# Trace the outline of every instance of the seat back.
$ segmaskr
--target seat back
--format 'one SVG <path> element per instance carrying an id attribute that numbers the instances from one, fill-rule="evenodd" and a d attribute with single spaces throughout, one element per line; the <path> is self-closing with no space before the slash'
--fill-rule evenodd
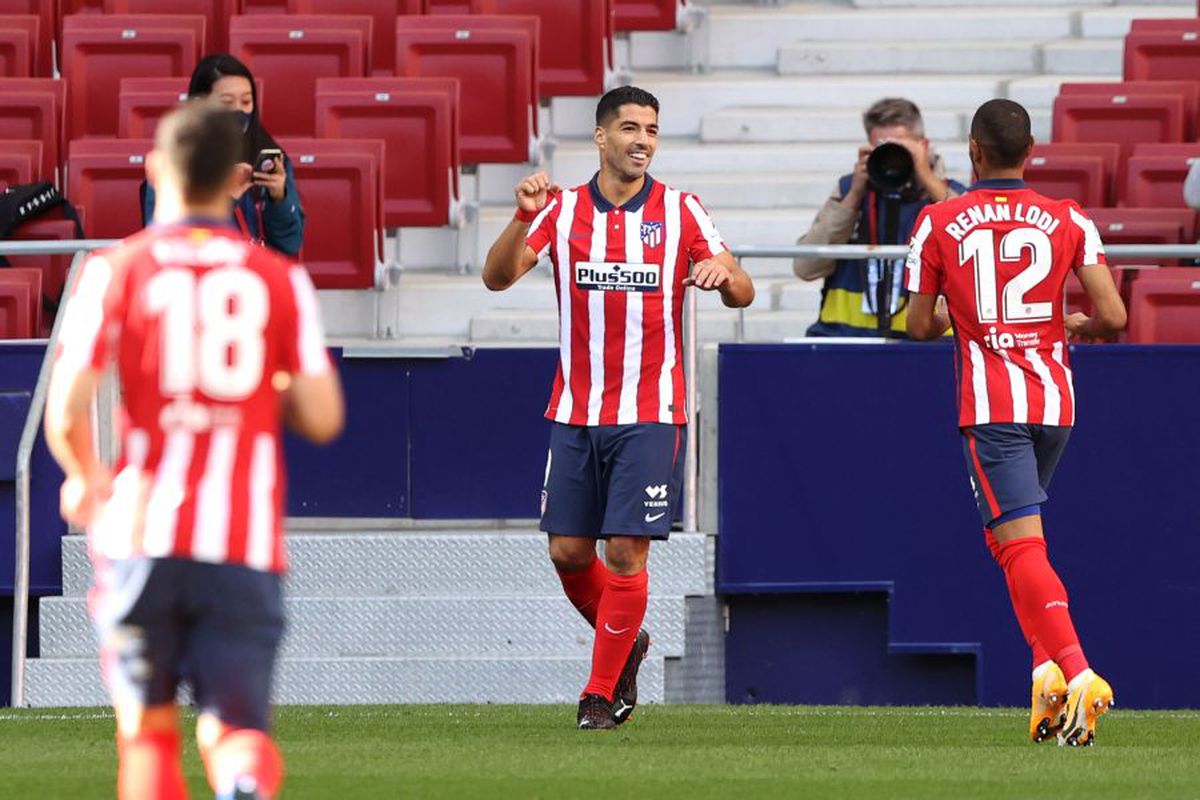
<path id="1" fill-rule="evenodd" d="M 0 322 L 0 330 L 6 339 L 27 339 L 37 337 L 41 332 L 42 286 L 42 274 L 39 269 L 19 268 L 0 269 L 0 314 L 3 314 L 4 322 Z"/>
<path id="2" fill-rule="evenodd" d="M 372 18 L 371 59 L 367 73 L 376 76 L 388 76 L 393 74 L 395 66 L 395 51 L 394 20 L 401 15 L 418 15 L 423 13 L 423 0 L 288 0 L 287 8 L 290 14 L 339 14 L 364 15 Z"/>
<path id="3" fill-rule="evenodd" d="M 1113 97 L 1120 96 L 1178 94 L 1183 97 L 1187 131 L 1192 136 L 1200 131 L 1200 82 L 1190 81 L 1128 80 L 1116 83 L 1086 82 L 1068 82 L 1060 85 L 1060 94 L 1076 95 L 1081 94 L 1100 95 Z"/>
<path id="4" fill-rule="evenodd" d="M 329 77 L 361 77 L 365 74 L 372 24 L 370 17 L 357 16 L 293 15 L 236 16 L 231 23 L 231 51 L 245 63 L 266 88 L 271 101 L 261 105 L 260 113 L 266 127 L 276 136 L 313 136 L 315 132 L 315 116 L 313 102 L 317 79 Z"/>
<path id="5" fill-rule="evenodd" d="M 1124 54 L 1124 77 L 1128 80 L 1193 80 L 1200 74 L 1200 28 L 1180 31 L 1158 30 L 1133 30 L 1126 36 Z"/>
<path id="6" fill-rule="evenodd" d="M 56 4 L 54 0 L 0 0 L 0 15 L 35 15 L 39 19 L 37 50 L 38 55 L 35 64 L 35 75 L 42 77 L 52 77 L 54 72 L 54 59 L 53 44 L 56 38 L 57 24 Z"/>
<path id="7" fill-rule="evenodd" d="M 383 220 L 386 227 L 423 226 L 442 226 L 449 223 L 452 206 L 458 197 L 457 111 L 459 87 L 455 79 L 421 78 L 369 78 L 365 79 L 324 79 L 318 82 L 316 101 L 318 137 L 333 139 L 377 139 L 386 143 Z"/>
<path id="8" fill-rule="evenodd" d="M 178 77 L 162 78 L 125 78 L 120 81 L 118 108 L 119 112 L 119 124 L 118 133 L 120 138 L 153 138 L 159 119 L 187 100 L 188 78 Z"/>
<path id="9" fill-rule="evenodd" d="M 557 0 L 473 0 L 472 12 L 493 15 L 517 15 L 536 16 L 540 21 L 537 61 L 541 96 L 594 96 L 603 94 L 608 70 L 607 44 L 611 34 L 609 0 L 577 0 L 568 4 Z"/>
<path id="10" fill-rule="evenodd" d="M 0 140 L 37 140 L 43 144 L 42 160 L 39 172 L 43 179 L 57 182 L 57 175 L 60 165 L 61 130 L 66 96 L 66 84 L 62 81 L 46 78 L 0 79 Z"/>
<path id="11" fill-rule="evenodd" d="M 239 0 L 104 0 L 105 14 L 123 14 L 198 15 L 204 17 L 206 21 L 207 43 L 204 52 L 228 52 L 228 42 L 229 19 L 239 12 Z"/>
<path id="12" fill-rule="evenodd" d="M 15 267 L 38 270 L 42 276 L 42 289 L 44 296 L 56 301 L 60 300 L 74 255 L 69 253 L 57 255 L 40 255 L 8 256 L 9 263 Z M 25 222 L 18 226 L 9 239 L 15 241 L 68 241 L 76 238 L 75 222 L 64 219 L 55 219 L 49 216 L 43 216 Z"/>
<path id="13" fill-rule="evenodd" d="M 1052 141 L 1057 142 L 1121 142 L 1122 156 L 1127 156 L 1135 142 L 1184 142 L 1186 133 L 1185 100 L 1180 94 L 1144 95 L 1129 95 L 1119 92 L 1108 94 L 1060 94 L 1054 100 Z"/>
<path id="14" fill-rule="evenodd" d="M 424 13 L 428 15 L 463 15 L 471 13 L 472 7 L 472 0 L 425 0 L 425 9 Z"/>
<path id="15" fill-rule="evenodd" d="M 1137 145 L 1127 163 L 1118 186 L 1119 205 L 1171 208 L 1185 208 L 1182 187 L 1192 164 L 1200 159 L 1200 143 L 1189 145 L 1162 145 L 1154 146 L 1142 143 Z"/>
<path id="16" fill-rule="evenodd" d="M 682 0 L 613 0 L 615 29 L 619 31 L 673 31 L 677 29 L 684 7 Z"/>
<path id="17" fill-rule="evenodd" d="M 129 77 L 189 76 L 199 59 L 204 37 L 205 21 L 203 17 L 179 15 L 124 15 L 102 16 L 80 15 L 64 18 L 63 74 L 68 83 L 67 140 L 96 136 L 116 136 L 119 129 L 118 103 L 120 80 Z"/>
<path id="18" fill-rule="evenodd" d="M 1036 145 L 1026 163 L 1025 178 L 1034 189 L 1049 197 L 1071 198 L 1083 205 L 1105 205 L 1109 204 L 1119 153 L 1119 146 L 1115 144 L 1090 143 L 1084 144 L 1064 143 L 1060 144 Z"/>
<path id="19" fill-rule="evenodd" d="M 139 189 L 145 177 L 145 156 L 153 147 L 153 141 L 148 139 L 97 139 L 74 140 L 69 147 L 67 163 L 67 195 L 71 202 L 83 209 L 86 215 L 89 237 L 122 239 L 142 229 L 142 207 Z"/>
<path id="20" fill-rule="evenodd" d="M 1122 207 L 1118 208 L 1087 208 L 1086 212 L 1096 225 L 1104 244 L 1191 244 L 1195 242 L 1195 214 L 1188 208 L 1148 208 Z M 1179 259 L 1123 259 L 1109 255 L 1109 263 L 1153 263 L 1163 265 L 1176 265 Z"/>
<path id="21" fill-rule="evenodd" d="M 40 21 L 37 15 L 2 15 L 0 19 L 0 77 L 34 77 L 37 73 L 37 67 L 40 57 Z"/>
<path id="22" fill-rule="evenodd" d="M 1126 339 L 1131 343 L 1200 343 L 1200 271 L 1193 267 L 1167 267 L 1154 270 L 1146 270 L 1133 281 L 1130 294 L 1129 322 Z"/>
<path id="23" fill-rule="evenodd" d="M 0 191 L 9 186 L 26 184 L 42 180 L 43 148 L 41 141 L 31 140 L 9 140 L 0 145 Z"/>
<path id="24" fill-rule="evenodd" d="M 472 16 L 400 17 L 396 23 L 397 49 L 397 76 L 455 78 L 461 85 L 460 147 L 464 163 L 490 162 L 521 163 L 528 161 L 536 135 L 536 72 L 534 68 L 534 51 L 538 22 L 536 18 L 509 17 L 499 24 L 494 17 Z"/>
<path id="25" fill-rule="evenodd" d="M 312 213 L 306 223 L 304 246 L 299 257 L 309 271 L 318 289 L 361 289 L 374 287 L 378 258 L 381 253 L 380 220 L 381 165 L 384 145 L 381 141 L 285 138 L 280 140 L 281 146 L 287 151 L 295 172 L 297 183 L 311 208 L 314 198 L 320 198 L 322 207 L 337 213 Z"/>

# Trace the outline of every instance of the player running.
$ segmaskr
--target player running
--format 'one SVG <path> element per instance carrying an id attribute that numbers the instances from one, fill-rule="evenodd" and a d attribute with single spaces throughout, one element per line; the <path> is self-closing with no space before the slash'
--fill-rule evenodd
<path id="1" fill-rule="evenodd" d="M 1017 620 L 1033 652 L 1033 693 L 1030 736 L 1037 743 L 1057 734 L 1061 745 L 1093 745 L 1096 719 L 1113 704 L 1112 687 L 1089 668 L 1070 616 L 1066 590 L 1048 560 L 1039 509 L 1075 421 L 1075 399 L 1065 334 L 1087 339 L 1108 337 L 1125 328 L 1126 311 L 1107 267 L 1098 231 L 1073 200 L 1051 200 L 1029 189 L 1023 181 L 1023 166 L 1033 144 L 1028 113 L 1017 103 L 997 98 L 980 106 L 972 121 L 969 153 L 979 181 L 964 195 L 925 209 L 916 222 L 907 263 L 910 306 L 907 326 L 910 337 L 924 341 L 941 337 L 953 323 L 960 427 L 964 452 L 989 548 L 1004 572 Z M 1064 318 L 1064 282 L 1073 268 L 1095 307 L 1094 317 L 1077 312 Z M 937 306 L 938 295 L 945 295 L 948 312 Z"/>
<path id="2" fill-rule="evenodd" d="M 305 269 L 246 241 L 228 223 L 229 198 L 241 180 L 234 167 L 241 157 L 241 132 L 232 115 L 219 107 L 191 104 L 163 118 L 145 168 L 159 199 L 154 226 L 87 260 L 68 306 L 46 411 L 46 439 L 65 472 L 61 508 L 68 521 L 86 528 L 97 576 L 88 602 L 101 639 L 102 670 L 116 712 L 118 731 L 118 797 L 125 800 L 186 798 L 175 703 L 179 681 L 189 681 L 198 707 L 197 741 L 217 798 L 271 798 L 282 780 L 282 759 L 269 734 L 269 691 L 283 623 L 280 577 L 285 567 L 283 538 L 284 478 L 280 420 L 313 442 L 327 442 L 341 431 L 344 411 L 340 386 L 325 349 L 314 290 Z M 94 450 L 89 410 L 103 370 L 115 359 L 125 403 L 121 456 L 113 478 Z"/>
<path id="3" fill-rule="evenodd" d="M 611 729 L 629 719 L 637 700 L 636 674 L 651 641 L 641 626 L 647 605 L 647 562 L 650 540 L 668 538 L 681 490 L 687 416 L 683 364 L 683 299 L 687 286 L 719 292 L 726 307 L 745 307 L 754 299 L 753 283 L 726 248 L 698 198 L 655 181 L 647 172 L 657 147 L 659 103 L 653 95 L 635 87 L 621 87 L 606 94 L 597 104 L 595 138 L 601 169 L 588 184 L 562 191 L 543 172 L 530 176 L 516 186 L 517 212 L 488 253 L 482 280 L 491 291 L 505 290 L 546 256 L 554 268 L 560 319 L 560 361 L 546 415 L 552 425 L 542 504 L 541 529 L 549 534 L 549 553 L 569 600 L 596 630 L 590 678 L 580 698 L 577 722 L 582 729 Z M 606 539 L 607 567 L 597 556 L 595 539 Z"/>

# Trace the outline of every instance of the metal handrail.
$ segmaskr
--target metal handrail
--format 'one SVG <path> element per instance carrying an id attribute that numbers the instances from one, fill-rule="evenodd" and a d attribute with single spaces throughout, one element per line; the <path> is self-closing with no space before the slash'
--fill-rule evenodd
<path id="1" fill-rule="evenodd" d="M 116 245 L 120 240 L 98 239 L 72 240 L 6 241 L 0 241 L 0 256 L 51 255 L 59 255 L 90 251 Z"/>

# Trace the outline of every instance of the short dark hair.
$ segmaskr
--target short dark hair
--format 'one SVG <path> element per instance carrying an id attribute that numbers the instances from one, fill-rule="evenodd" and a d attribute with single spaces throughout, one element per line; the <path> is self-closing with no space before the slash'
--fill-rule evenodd
<path id="1" fill-rule="evenodd" d="M 243 148 L 242 132 L 234 114 L 225 108 L 204 100 L 191 100 L 167 115 L 160 122 L 156 132 L 155 147 L 179 178 L 185 200 L 191 202 L 211 200 L 222 191 L 241 156 Z"/>
<path id="2" fill-rule="evenodd" d="M 659 102 L 655 96 L 644 90 L 634 86 L 622 86 L 609 91 L 599 101 L 596 110 L 596 125 L 602 127 L 618 114 L 620 107 L 629 104 L 652 108 L 657 115 L 659 111 Z"/>
<path id="3" fill-rule="evenodd" d="M 1020 166 L 1024 161 L 1032 141 L 1030 118 L 1025 108 L 1012 100 L 998 98 L 986 102 L 976 111 L 971 124 L 970 135 L 982 150 L 987 162 L 996 167 L 1009 168 Z"/>

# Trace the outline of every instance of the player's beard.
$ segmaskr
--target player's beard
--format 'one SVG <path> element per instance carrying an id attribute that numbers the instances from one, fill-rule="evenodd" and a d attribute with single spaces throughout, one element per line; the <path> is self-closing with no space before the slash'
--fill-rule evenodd
<path id="1" fill-rule="evenodd" d="M 610 161 L 609 165 L 616 174 L 625 182 L 632 182 L 642 179 L 648 171 L 653 155 L 648 151 L 625 151 L 616 162 Z M 640 164 L 632 158 L 633 152 L 644 152 L 646 156 L 645 162 Z"/>

